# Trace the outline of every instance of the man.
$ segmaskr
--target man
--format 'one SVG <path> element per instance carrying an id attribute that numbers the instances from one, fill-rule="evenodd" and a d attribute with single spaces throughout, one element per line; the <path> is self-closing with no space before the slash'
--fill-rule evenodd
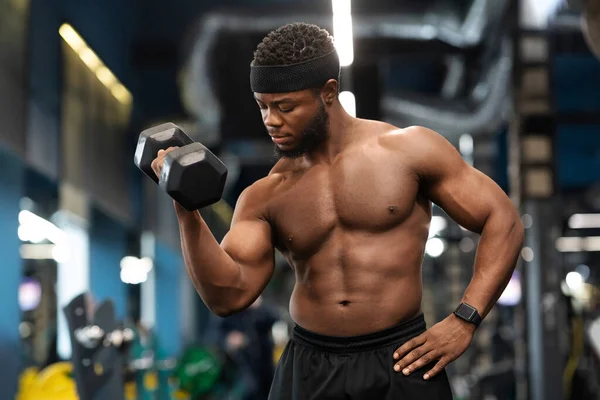
<path id="1" fill-rule="evenodd" d="M 269 175 L 244 190 L 237 203 L 230 231 L 219 246 L 198 212 L 188 212 L 175 203 L 187 271 L 204 302 L 216 315 L 227 316 L 245 309 L 261 294 L 273 273 L 275 248 L 283 254 L 295 272 L 296 282 L 290 301 L 290 314 L 297 325 L 277 367 L 269 399 L 452 399 L 444 367 L 467 350 L 479 321 L 490 311 L 510 279 L 522 244 L 523 229 L 516 210 L 502 190 L 486 176 L 464 163 L 454 147 L 438 134 L 420 126 L 400 129 L 381 122 L 354 118 L 345 112 L 338 99 L 339 63 L 331 35 L 312 24 L 292 23 L 273 31 L 258 45 L 251 67 L 251 85 L 265 125 L 280 158 Z M 421 310 L 421 266 L 431 215 L 432 201 L 462 226 L 481 234 L 473 276 L 457 311 L 427 330 Z M 152 165 L 158 175 L 166 153 L 162 151 Z"/>

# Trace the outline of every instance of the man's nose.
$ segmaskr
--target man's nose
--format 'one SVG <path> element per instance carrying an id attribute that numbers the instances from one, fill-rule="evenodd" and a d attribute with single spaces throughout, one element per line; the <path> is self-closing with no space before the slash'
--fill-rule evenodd
<path id="1" fill-rule="evenodd" d="M 264 112 L 263 118 L 264 124 L 268 127 L 278 127 L 282 125 L 282 120 L 280 117 L 277 112 L 273 112 L 269 109 Z"/>

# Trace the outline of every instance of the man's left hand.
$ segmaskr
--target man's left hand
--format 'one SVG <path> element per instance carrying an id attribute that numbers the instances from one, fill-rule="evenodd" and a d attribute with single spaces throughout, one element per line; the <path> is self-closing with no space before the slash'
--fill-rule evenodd
<path id="1" fill-rule="evenodd" d="M 471 343 L 476 326 L 467 322 L 452 314 L 422 334 L 410 340 L 400 347 L 394 353 L 394 359 L 399 360 L 394 366 L 394 371 L 408 375 L 418 369 L 423 367 L 437 359 L 437 364 L 429 371 L 425 373 L 424 379 L 430 379 L 442 371 L 450 363 L 464 353 Z"/>

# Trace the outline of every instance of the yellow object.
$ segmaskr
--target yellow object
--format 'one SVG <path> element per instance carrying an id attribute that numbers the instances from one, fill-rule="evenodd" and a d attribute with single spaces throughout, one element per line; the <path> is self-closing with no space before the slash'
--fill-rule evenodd
<path id="1" fill-rule="evenodd" d="M 572 345 L 570 354 L 563 373 L 563 382 L 564 398 L 567 399 L 571 398 L 572 386 L 574 376 L 582 353 L 583 353 L 584 335 L 584 322 L 581 315 L 575 315 L 572 319 L 571 323 L 572 325 Z"/>
<path id="2" fill-rule="evenodd" d="M 128 400 L 136 400 L 137 398 L 137 387 L 135 382 L 126 382 L 125 385 L 125 399 Z"/>
<path id="3" fill-rule="evenodd" d="M 29 367 L 24 370 L 21 375 L 19 379 L 18 392 L 16 400 L 20 400 L 20 394 L 29 390 L 34 384 L 37 376 L 39 372 L 38 368 L 33 367 Z"/>
<path id="4" fill-rule="evenodd" d="M 177 400 L 190 400 L 190 394 L 182 390 L 178 390 L 173 393 L 173 398 Z"/>
<path id="5" fill-rule="evenodd" d="M 153 371 L 149 371 L 144 374 L 144 388 L 150 391 L 154 391 L 158 389 L 158 378 L 157 373 Z"/>
<path id="6" fill-rule="evenodd" d="M 276 364 L 280 361 L 279 360 L 285 349 L 285 345 L 281 346 L 280 345 L 276 345 L 273 352 L 273 360 L 274 364 Z"/>
<path id="7" fill-rule="evenodd" d="M 36 375 L 32 376 L 34 370 L 27 369 L 21 376 L 21 383 L 17 397 L 18 400 L 78 400 L 77 392 L 75 382 L 70 376 L 72 369 L 72 365 L 68 362 L 58 362 L 47 367 Z"/>
<path id="8" fill-rule="evenodd" d="M 97 376 L 99 376 L 103 375 L 103 371 L 104 372 L 102 364 L 98 363 L 95 363 L 94 366 L 94 371 Z"/>

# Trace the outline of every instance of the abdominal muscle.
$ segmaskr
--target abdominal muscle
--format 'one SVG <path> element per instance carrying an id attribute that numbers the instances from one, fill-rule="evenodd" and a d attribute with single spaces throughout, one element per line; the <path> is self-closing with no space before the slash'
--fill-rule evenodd
<path id="1" fill-rule="evenodd" d="M 296 284 L 290 300 L 290 311 L 292 319 L 300 326 L 316 333 L 331 336 L 353 336 L 371 333 L 385 329 L 418 315 L 421 311 L 421 297 L 422 293 L 421 268 L 423 249 L 422 241 L 413 235 L 401 235 L 396 234 L 382 237 L 357 235 L 344 235 L 344 239 L 332 237 L 316 254 L 306 260 L 293 262 L 296 273 Z"/>

